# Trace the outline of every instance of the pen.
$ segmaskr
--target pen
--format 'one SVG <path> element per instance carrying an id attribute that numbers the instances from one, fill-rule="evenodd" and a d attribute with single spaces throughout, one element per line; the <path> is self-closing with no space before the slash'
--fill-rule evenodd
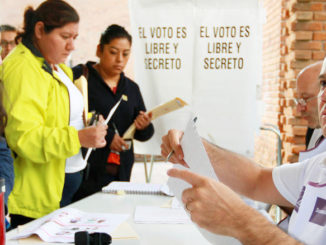
<path id="1" fill-rule="evenodd" d="M 119 133 L 115 124 L 116 123 L 112 123 L 114 130 L 115 133 L 119 135 Z"/>
<path id="2" fill-rule="evenodd" d="M 168 162 L 174 153 L 174 150 L 171 150 L 169 154 L 167 155 L 166 162 Z"/>
<path id="3" fill-rule="evenodd" d="M 174 150 L 172 149 L 167 156 L 166 161 L 167 162 L 168 162 L 174 153 Z M 195 124 L 197 120 L 197 117 L 194 117 L 193 120 L 194 125 Z"/>
<path id="4" fill-rule="evenodd" d="M 92 116 L 90 120 L 89 121 L 89 122 L 87 126 L 91 126 L 94 125 L 94 121 L 95 122 L 97 117 L 97 113 L 95 111 L 93 111 L 89 113 L 92 113 Z"/>
<path id="5" fill-rule="evenodd" d="M 120 136 L 116 126 L 115 123 L 112 123 L 114 130 L 115 134 L 119 135 Z M 125 146 L 121 145 L 123 146 L 121 147 L 123 151 L 125 150 Z"/>

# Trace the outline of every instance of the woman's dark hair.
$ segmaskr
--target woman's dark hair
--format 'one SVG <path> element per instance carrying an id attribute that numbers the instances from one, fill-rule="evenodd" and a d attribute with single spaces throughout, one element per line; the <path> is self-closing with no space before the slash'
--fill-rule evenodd
<path id="1" fill-rule="evenodd" d="M 24 23 L 23 32 L 18 33 L 16 39 L 25 38 L 32 39 L 34 33 L 34 29 L 37 22 L 40 21 L 44 23 L 44 31 L 47 33 L 51 32 L 53 29 L 62 27 L 69 23 L 79 23 L 79 16 L 76 10 L 66 2 L 62 0 L 46 0 L 38 6 L 38 8 L 34 10 L 31 6 L 27 7 L 24 14 Z"/>
<path id="2" fill-rule="evenodd" d="M 131 36 L 123 27 L 116 24 L 115 24 L 108 26 L 106 30 L 101 34 L 100 43 L 100 47 L 102 51 L 105 44 L 109 44 L 113 39 L 120 38 L 126 38 L 130 43 L 131 46 L 132 42 L 132 38 Z"/>

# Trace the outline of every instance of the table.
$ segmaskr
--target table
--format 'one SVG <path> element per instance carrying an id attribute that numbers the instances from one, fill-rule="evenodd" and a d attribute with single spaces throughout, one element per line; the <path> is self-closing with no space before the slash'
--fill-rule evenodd
<path id="1" fill-rule="evenodd" d="M 172 197 L 157 195 L 141 195 L 137 194 L 131 195 L 117 195 L 105 193 L 97 193 L 70 205 L 69 207 L 76 208 L 86 212 L 109 213 L 126 213 L 130 214 L 128 222 L 135 231 L 139 235 L 140 239 L 128 240 L 113 240 L 112 244 L 117 245 L 185 245 L 194 244 L 206 245 L 210 244 L 200 233 L 194 224 L 138 224 L 134 223 L 133 218 L 135 207 L 139 205 L 160 206 L 167 203 Z M 14 240 L 10 240 L 8 239 L 18 231 L 16 229 L 6 233 L 7 239 L 6 244 L 8 245 L 27 244 L 31 243 L 18 242 Z"/>

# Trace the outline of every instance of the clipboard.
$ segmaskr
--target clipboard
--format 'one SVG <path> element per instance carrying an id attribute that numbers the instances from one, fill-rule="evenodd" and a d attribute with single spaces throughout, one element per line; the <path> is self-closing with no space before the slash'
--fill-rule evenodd
<path id="1" fill-rule="evenodd" d="M 184 101 L 180 98 L 177 97 L 163 104 L 161 104 L 151 110 L 152 111 L 146 112 L 148 113 L 152 112 L 152 120 L 154 120 L 158 118 L 159 117 L 188 105 L 188 103 Z M 133 123 L 127 130 L 124 134 L 122 138 L 125 140 L 129 139 L 133 139 L 136 128 L 135 124 Z"/>

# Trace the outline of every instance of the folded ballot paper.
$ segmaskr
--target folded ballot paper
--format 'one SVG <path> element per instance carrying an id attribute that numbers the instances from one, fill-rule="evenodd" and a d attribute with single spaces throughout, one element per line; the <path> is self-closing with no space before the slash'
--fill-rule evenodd
<path id="1" fill-rule="evenodd" d="M 209 178 L 216 179 L 214 180 L 219 181 L 211 164 L 200 137 L 196 128 L 194 117 L 191 117 L 189 121 L 184 132 L 181 142 L 181 146 L 184 154 L 184 160 L 189 166 L 188 170 Z M 199 227 L 197 228 L 207 240 L 213 244 L 219 244 L 238 245 L 241 243 L 234 238 L 220 235 L 217 235 Z M 179 179 L 170 177 L 168 181 L 168 185 L 170 189 L 175 195 L 179 202 L 182 203 L 182 194 L 184 190 L 191 187 L 191 185 Z M 184 167 L 178 164 L 174 164 L 173 168 L 185 169 Z M 188 216 L 190 214 L 187 212 Z"/>
<path id="2" fill-rule="evenodd" d="M 153 110 L 148 111 L 148 113 L 152 112 L 152 121 L 158 118 L 159 117 L 188 105 L 186 102 L 181 99 L 177 97 L 163 104 L 161 104 L 152 109 Z M 132 124 L 123 135 L 123 139 L 133 139 L 136 129 L 135 124 Z"/>
<path id="3" fill-rule="evenodd" d="M 88 213 L 72 208 L 64 208 L 55 211 L 48 215 L 34 221 L 24 227 L 24 229 L 19 228 L 18 234 L 10 238 L 13 239 L 20 239 L 29 237 L 35 234 L 39 236 L 44 242 L 51 242 L 74 243 L 74 233 L 80 231 L 87 231 L 90 233 L 97 232 L 112 233 L 119 226 L 120 226 L 128 219 L 129 215 L 127 214 L 92 213 Z"/>

